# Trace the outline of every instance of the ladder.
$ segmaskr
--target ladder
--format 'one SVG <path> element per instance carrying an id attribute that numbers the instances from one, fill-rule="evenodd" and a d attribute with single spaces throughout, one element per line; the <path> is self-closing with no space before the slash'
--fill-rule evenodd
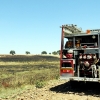
<path id="1" fill-rule="evenodd" d="M 83 32 L 82 29 L 77 27 L 77 25 L 70 24 L 67 24 L 62 26 L 64 28 L 64 32 L 67 33 L 82 33 Z"/>

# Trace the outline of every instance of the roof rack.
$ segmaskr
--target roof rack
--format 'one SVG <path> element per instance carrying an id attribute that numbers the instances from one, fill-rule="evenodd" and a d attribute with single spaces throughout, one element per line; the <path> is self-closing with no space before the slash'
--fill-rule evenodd
<path id="1" fill-rule="evenodd" d="M 100 32 L 100 29 L 91 29 L 93 30 L 89 30 L 92 32 Z"/>
<path id="2" fill-rule="evenodd" d="M 82 28 L 78 28 L 77 25 L 69 24 L 65 24 L 67 25 L 62 25 L 63 28 L 65 33 L 69 34 L 78 33 L 83 33 Z"/>

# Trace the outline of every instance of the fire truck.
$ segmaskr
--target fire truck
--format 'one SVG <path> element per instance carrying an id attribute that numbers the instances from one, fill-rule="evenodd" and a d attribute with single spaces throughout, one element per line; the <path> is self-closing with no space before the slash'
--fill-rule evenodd
<path id="1" fill-rule="evenodd" d="M 81 29 L 83 28 L 78 28 L 77 25 L 71 24 L 66 24 L 68 25 L 64 25 L 60 26 L 61 30 L 61 42 L 60 59 L 60 79 L 68 79 L 70 82 L 72 86 L 77 84 L 75 84 L 76 81 L 78 85 L 79 82 L 100 82 L 100 29 L 91 29 L 93 30 L 87 29 L 85 32 Z"/>

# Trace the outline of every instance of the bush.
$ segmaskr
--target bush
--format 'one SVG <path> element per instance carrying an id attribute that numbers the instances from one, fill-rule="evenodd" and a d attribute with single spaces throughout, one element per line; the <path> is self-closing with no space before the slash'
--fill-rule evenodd
<path id="1" fill-rule="evenodd" d="M 41 54 L 47 54 L 47 52 L 46 51 L 42 51 Z"/>
<path id="2" fill-rule="evenodd" d="M 42 81 L 36 81 L 35 85 L 37 89 L 38 88 L 43 88 L 45 85 L 46 84 Z"/>

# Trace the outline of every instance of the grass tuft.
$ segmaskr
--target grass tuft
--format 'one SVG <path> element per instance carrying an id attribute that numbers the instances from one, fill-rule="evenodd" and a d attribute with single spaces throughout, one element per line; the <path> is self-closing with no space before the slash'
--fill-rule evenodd
<path id="1" fill-rule="evenodd" d="M 36 81 L 35 86 L 37 88 L 43 88 L 45 86 L 45 82 L 41 81 Z"/>

